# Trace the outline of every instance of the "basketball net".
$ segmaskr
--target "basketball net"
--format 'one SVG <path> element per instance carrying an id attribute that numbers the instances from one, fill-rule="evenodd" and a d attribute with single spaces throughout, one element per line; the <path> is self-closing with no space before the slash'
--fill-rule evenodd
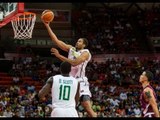
<path id="1" fill-rule="evenodd" d="M 29 12 L 25 12 L 23 13 L 19 16 L 14 18 L 11 20 L 12 26 L 14 33 L 14 39 L 28 39 L 32 38 L 32 34 L 36 19 L 36 14 L 34 13 Z"/>

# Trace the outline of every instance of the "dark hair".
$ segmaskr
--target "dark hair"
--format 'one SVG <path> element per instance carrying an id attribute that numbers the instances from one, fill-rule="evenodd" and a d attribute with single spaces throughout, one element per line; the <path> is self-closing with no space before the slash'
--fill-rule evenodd
<path id="1" fill-rule="evenodd" d="M 83 43 L 85 44 L 85 49 L 88 45 L 88 40 L 85 38 L 80 38 L 83 39 Z"/>
<path id="2" fill-rule="evenodd" d="M 69 73 L 71 70 L 71 64 L 66 61 L 65 61 L 61 63 L 60 68 L 60 72 L 63 74 L 69 74 Z"/>
<path id="3" fill-rule="evenodd" d="M 154 76 L 153 73 L 150 71 L 147 70 L 143 72 L 145 72 L 145 75 L 148 79 L 148 81 L 154 80 L 153 79 Z"/>

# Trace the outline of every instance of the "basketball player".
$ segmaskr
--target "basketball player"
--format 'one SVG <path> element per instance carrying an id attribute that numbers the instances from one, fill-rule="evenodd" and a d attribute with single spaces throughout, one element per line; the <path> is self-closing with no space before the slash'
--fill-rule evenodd
<path id="1" fill-rule="evenodd" d="M 65 61 L 69 62 L 72 66 L 70 74 L 71 75 L 76 78 L 77 78 L 78 81 L 80 81 L 80 100 L 81 104 L 84 108 L 90 117 L 97 117 L 97 115 L 93 110 L 91 106 L 91 100 L 90 102 L 91 93 L 89 89 L 89 84 L 88 79 L 85 75 L 85 69 L 87 65 L 87 64 L 90 60 L 91 59 L 91 55 L 88 49 L 85 49 L 86 46 L 87 48 L 88 42 L 86 38 L 79 38 L 74 48 L 72 45 L 70 45 L 65 43 L 57 38 L 57 37 L 53 32 L 50 27 L 49 23 L 44 22 L 42 18 L 42 20 L 43 22 L 46 27 L 48 32 L 50 36 L 52 41 L 60 48 L 65 51 L 68 52 L 68 58 L 59 54 L 58 50 L 54 48 L 51 49 L 51 54 L 53 54 L 58 58 L 63 61 Z"/>
<path id="2" fill-rule="evenodd" d="M 160 117 L 157 105 L 156 98 L 157 100 L 156 95 L 154 89 L 151 87 L 150 82 L 153 78 L 153 73 L 149 71 L 144 71 L 140 76 L 139 82 L 141 83 L 143 88 L 142 92 L 140 96 L 140 102 L 142 110 L 142 116 L 145 117 Z"/>
<path id="3" fill-rule="evenodd" d="M 51 117 L 78 117 L 78 113 L 76 109 L 76 105 L 78 104 L 79 98 L 79 87 L 80 85 L 78 81 L 73 77 L 69 75 L 69 73 L 71 70 L 71 64 L 67 62 L 62 62 L 60 66 L 60 70 L 61 74 L 53 76 L 48 79 L 46 83 L 39 92 L 38 94 L 39 98 L 44 98 L 45 96 L 46 95 L 50 93 L 50 89 L 51 89 L 52 101 L 52 107 L 53 109 L 51 113 Z"/>

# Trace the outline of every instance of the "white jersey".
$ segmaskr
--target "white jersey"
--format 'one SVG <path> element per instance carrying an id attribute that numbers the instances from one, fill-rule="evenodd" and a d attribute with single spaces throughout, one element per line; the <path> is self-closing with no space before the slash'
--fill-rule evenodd
<path id="1" fill-rule="evenodd" d="M 70 108 L 74 108 L 75 110 L 76 105 L 75 98 L 78 86 L 78 81 L 74 78 L 72 76 L 70 77 L 65 77 L 61 75 L 57 75 L 53 76 L 53 82 L 51 94 L 52 94 L 52 105 L 53 109 L 57 108 L 61 108 L 65 109 Z"/>
<path id="2" fill-rule="evenodd" d="M 76 78 L 85 77 L 85 69 L 88 63 L 91 59 L 91 54 L 88 49 L 85 49 L 78 51 L 77 52 L 75 47 L 71 47 L 73 48 L 70 48 L 68 55 L 68 58 L 73 60 L 74 59 L 81 55 L 83 52 L 87 51 L 89 53 L 89 57 L 88 60 L 86 60 L 80 64 L 76 66 L 72 66 L 71 70 L 70 75 Z"/>

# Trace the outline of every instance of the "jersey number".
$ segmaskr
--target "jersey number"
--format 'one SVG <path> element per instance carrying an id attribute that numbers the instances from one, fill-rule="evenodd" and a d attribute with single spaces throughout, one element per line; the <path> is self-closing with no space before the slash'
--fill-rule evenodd
<path id="1" fill-rule="evenodd" d="M 61 84 L 59 90 L 60 88 L 59 99 L 60 100 L 69 100 L 70 92 L 70 86 L 62 85 Z"/>

